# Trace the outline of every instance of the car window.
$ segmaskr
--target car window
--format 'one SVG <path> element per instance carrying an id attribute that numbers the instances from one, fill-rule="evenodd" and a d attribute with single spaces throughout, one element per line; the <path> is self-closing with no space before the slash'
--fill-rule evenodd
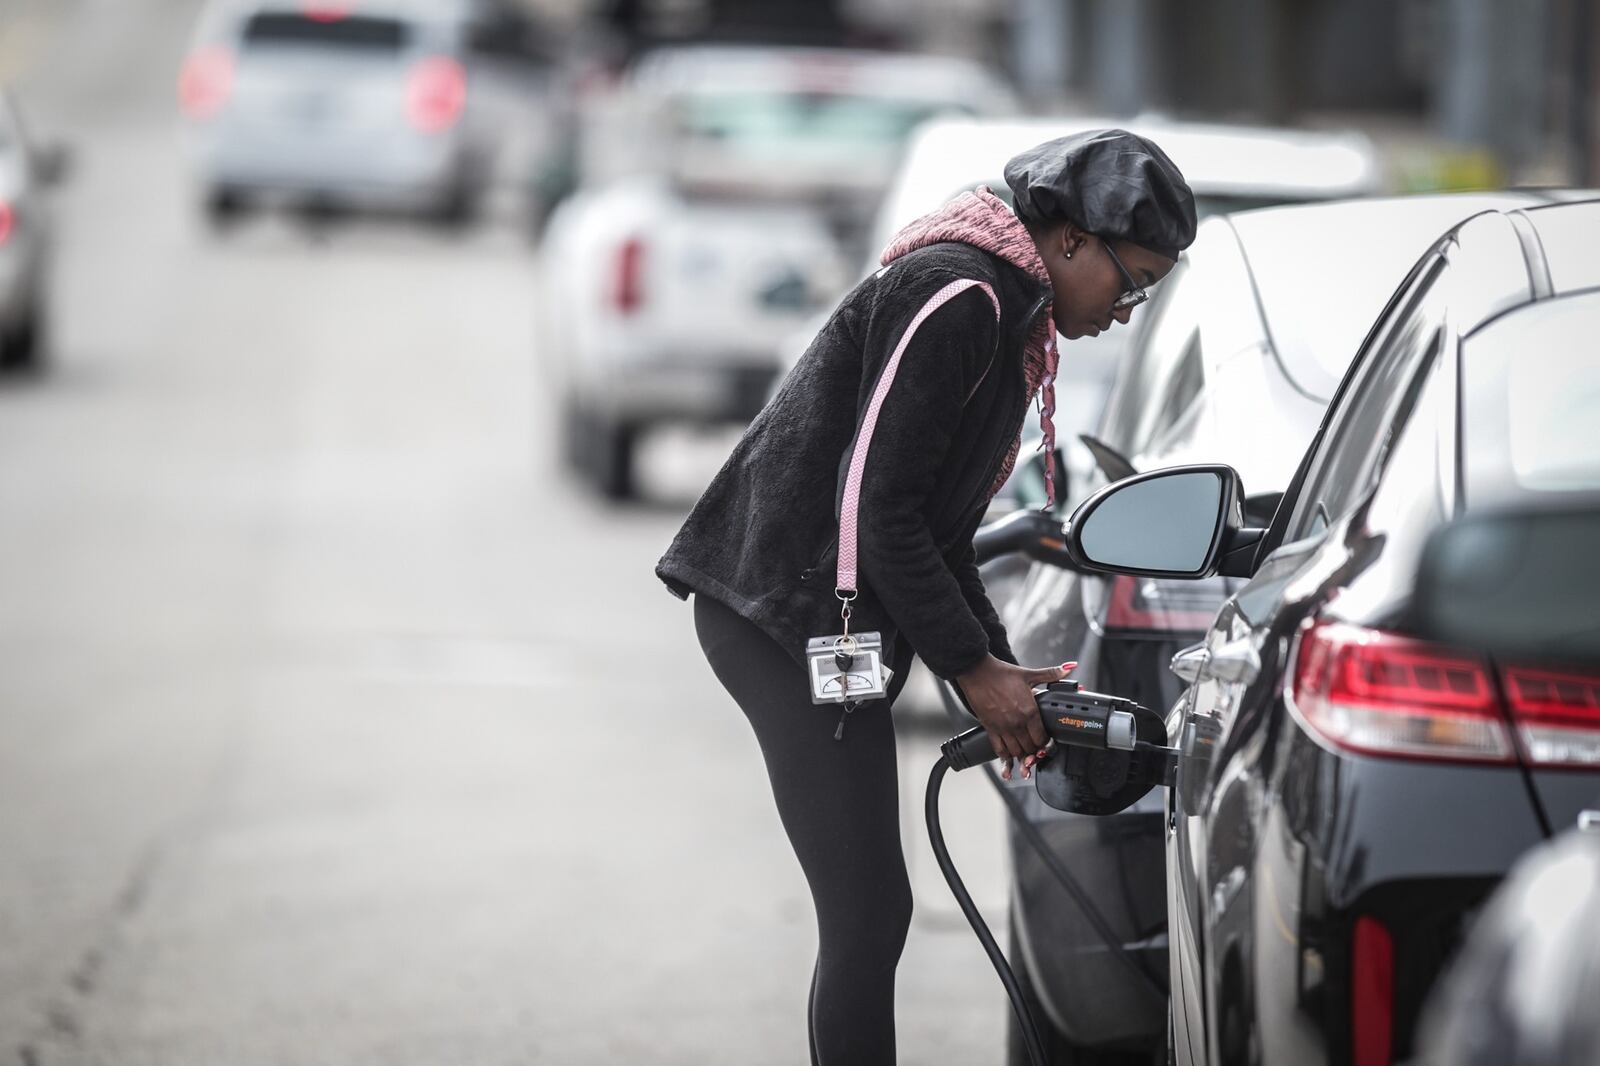
<path id="1" fill-rule="evenodd" d="M 714 142 L 720 149 L 755 158 L 788 158 L 810 154 L 833 157 L 854 151 L 875 150 L 899 144 L 922 121 L 952 109 L 942 103 L 822 92 L 704 92 L 686 93 L 677 100 L 674 117 L 677 132 L 688 140 Z"/>
<path id="2" fill-rule="evenodd" d="M 1153 293 L 1147 319 L 1137 335 L 1118 377 L 1102 426 L 1101 438 L 1128 457 L 1136 456 L 1171 423 L 1171 413 L 1164 402 L 1167 386 L 1191 349 L 1199 360 L 1197 310 L 1191 271 L 1185 258 Z"/>
<path id="3" fill-rule="evenodd" d="M 1414 402 L 1420 369 L 1432 364 L 1444 346 L 1445 322 L 1443 286 L 1435 284 L 1446 268 L 1442 257 L 1436 257 L 1419 272 L 1403 300 L 1396 304 L 1384 329 L 1375 338 L 1369 352 L 1359 357 L 1350 372 L 1355 375 L 1333 409 L 1289 523 L 1288 540 L 1315 536 L 1345 514 L 1370 488 L 1403 414 Z"/>
<path id="4" fill-rule="evenodd" d="M 282 12 L 262 12 L 252 16 L 245 24 L 242 41 L 248 46 L 269 46 L 312 47 L 380 54 L 398 52 L 407 46 L 409 34 L 407 24 L 395 19 L 361 15 L 343 15 L 332 17 Z"/>
<path id="5" fill-rule="evenodd" d="M 1163 388 L 1159 403 L 1159 410 L 1154 420 L 1150 443 L 1165 440 L 1172 429 L 1182 422 L 1194 406 L 1204 386 L 1204 373 L 1200 334 L 1196 332 L 1191 334 L 1175 368 Z"/>
<path id="6" fill-rule="evenodd" d="M 1472 507 L 1497 498 L 1600 490 L 1600 434 L 1594 431 L 1595 412 L 1600 410 L 1600 357 L 1591 340 L 1600 329 L 1600 291 L 1540 302 L 1496 320 L 1464 341 L 1462 353 L 1462 447 L 1466 498 Z"/>

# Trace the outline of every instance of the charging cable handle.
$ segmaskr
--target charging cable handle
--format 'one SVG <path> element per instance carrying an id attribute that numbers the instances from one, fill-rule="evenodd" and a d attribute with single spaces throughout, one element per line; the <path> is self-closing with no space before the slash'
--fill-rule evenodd
<path id="1" fill-rule="evenodd" d="M 1136 721 L 1133 714 L 1126 710 L 1087 705 L 1073 708 L 1065 713 L 1052 713 L 1045 716 L 1045 723 L 1050 736 L 1056 743 L 1105 750 L 1133 751 L 1138 746 Z M 986 730 L 978 725 L 944 742 L 940 749 L 951 770 L 960 771 L 997 758 Z"/>

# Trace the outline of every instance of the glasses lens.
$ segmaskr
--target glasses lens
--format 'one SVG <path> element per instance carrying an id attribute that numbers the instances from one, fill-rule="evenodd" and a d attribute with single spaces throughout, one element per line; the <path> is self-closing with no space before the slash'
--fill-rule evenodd
<path id="1" fill-rule="evenodd" d="M 1136 288 L 1130 291 L 1126 292 L 1113 303 L 1113 310 L 1119 310 L 1130 309 L 1144 303 L 1148 298 L 1147 290 Z"/>

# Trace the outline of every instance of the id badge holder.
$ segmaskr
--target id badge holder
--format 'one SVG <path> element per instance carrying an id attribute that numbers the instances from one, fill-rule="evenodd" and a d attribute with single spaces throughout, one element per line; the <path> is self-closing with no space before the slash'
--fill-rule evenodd
<path id="1" fill-rule="evenodd" d="M 863 702 L 884 697 L 893 671 L 884 665 L 881 634 L 877 632 L 849 633 L 850 603 L 855 594 L 841 594 L 843 635 L 811 637 L 807 642 L 806 659 L 814 704 L 840 704 L 844 706 L 834 738 L 841 741 L 847 716 Z"/>

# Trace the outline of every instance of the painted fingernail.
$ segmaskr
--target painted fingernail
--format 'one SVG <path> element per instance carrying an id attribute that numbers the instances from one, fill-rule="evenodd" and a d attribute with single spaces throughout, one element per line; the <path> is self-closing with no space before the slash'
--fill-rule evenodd
<path id="1" fill-rule="evenodd" d="M 1060 669 L 1065 672 L 1069 672 L 1075 669 L 1078 664 L 1076 661 L 1068 661 L 1061 664 L 1059 668 Z"/>

